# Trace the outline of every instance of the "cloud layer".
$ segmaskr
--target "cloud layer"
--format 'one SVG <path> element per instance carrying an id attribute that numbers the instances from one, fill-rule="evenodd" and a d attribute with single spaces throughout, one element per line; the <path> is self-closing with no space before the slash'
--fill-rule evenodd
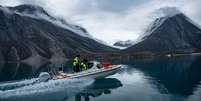
<path id="1" fill-rule="evenodd" d="M 105 41 L 110 44 L 116 41 L 121 40 L 137 40 L 143 33 L 147 26 L 153 19 L 152 12 L 159 8 L 168 6 L 172 6 L 176 7 L 199 24 L 201 24 L 201 12 L 200 14 L 201 6 L 201 0 L 165 0 L 167 1 L 161 0 L 1 0 L 0 3 L 2 5 L 9 6 L 13 6 L 21 4 L 32 4 L 39 5 L 45 8 L 49 12 L 55 16 L 63 18 L 70 22 L 78 24 L 84 27 L 89 31 L 91 35 L 97 38 Z"/>

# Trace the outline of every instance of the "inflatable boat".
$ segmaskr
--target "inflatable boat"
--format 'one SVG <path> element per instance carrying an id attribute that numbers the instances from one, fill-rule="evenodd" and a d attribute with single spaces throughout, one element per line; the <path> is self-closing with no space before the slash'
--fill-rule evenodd
<path id="1" fill-rule="evenodd" d="M 102 65 L 101 63 L 94 61 L 92 62 L 90 62 L 89 65 L 90 68 L 84 71 L 79 72 L 75 73 L 69 73 L 59 72 L 58 75 L 52 76 L 52 77 L 47 73 L 41 73 L 39 77 L 39 81 L 46 81 L 50 79 L 56 80 L 61 79 L 75 79 L 73 78 L 82 79 L 97 79 L 104 78 L 108 76 L 112 75 L 116 73 L 120 70 L 121 66 L 122 65 Z"/>

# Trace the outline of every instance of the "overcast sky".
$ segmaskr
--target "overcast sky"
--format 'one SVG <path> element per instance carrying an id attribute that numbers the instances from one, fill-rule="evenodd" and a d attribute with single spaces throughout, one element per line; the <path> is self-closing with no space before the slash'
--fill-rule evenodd
<path id="1" fill-rule="evenodd" d="M 43 7 L 50 13 L 55 16 L 64 18 L 68 21 L 73 23 L 78 24 L 84 27 L 89 31 L 91 35 L 108 43 L 112 43 L 119 40 L 137 40 L 139 36 L 143 35 L 143 32 L 153 19 L 152 12 L 159 8 L 168 6 L 171 7 L 176 7 L 196 22 L 201 25 L 201 0 L 0 0 L 0 4 L 6 6 L 13 6 L 26 3 L 31 4 L 39 5 Z"/>

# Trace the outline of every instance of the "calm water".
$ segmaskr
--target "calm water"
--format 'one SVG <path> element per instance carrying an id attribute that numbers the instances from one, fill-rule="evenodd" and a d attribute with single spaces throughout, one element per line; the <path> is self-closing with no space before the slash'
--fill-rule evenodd
<path id="1" fill-rule="evenodd" d="M 118 73 L 107 78 L 99 80 L 70 80 L 66 81 L 64 80 L 50 81 L 46 83 L 37 84 L 31 85 L 35 79 L 30 79 L 36 76 L 42 71 L 52 71 L 52 68 L 58 68 L 64 66 L 66 71 L 70 71 L 69 64 L 61 65 L 48 65 L 37 67 L 31 67 L 27 65 L 23 64 L 8 64 L 0 67 L 0 101 L 201 101 L 201 57 L 178 57 L 180 58 L 168 59 L 145 60 L 141 61 L 128 61 L 123 63 L 123 69 Z M 14 82 L 4 82 L 10 80 L 18 80 Z M 28 80 L 22 80 L 20 79 L 27 79 Z"/>

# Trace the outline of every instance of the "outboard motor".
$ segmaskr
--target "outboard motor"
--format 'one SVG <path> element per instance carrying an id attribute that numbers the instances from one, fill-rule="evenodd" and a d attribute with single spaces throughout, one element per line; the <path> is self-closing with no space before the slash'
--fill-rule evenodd
<path id="1" fill-rule="evenodd" d="M 46 72 L 41 72 L 39 76 L 39 80 L 37 81 L 41 82 L 45 82 L 49 80 L 50 78 L 50 74 Z"/>

